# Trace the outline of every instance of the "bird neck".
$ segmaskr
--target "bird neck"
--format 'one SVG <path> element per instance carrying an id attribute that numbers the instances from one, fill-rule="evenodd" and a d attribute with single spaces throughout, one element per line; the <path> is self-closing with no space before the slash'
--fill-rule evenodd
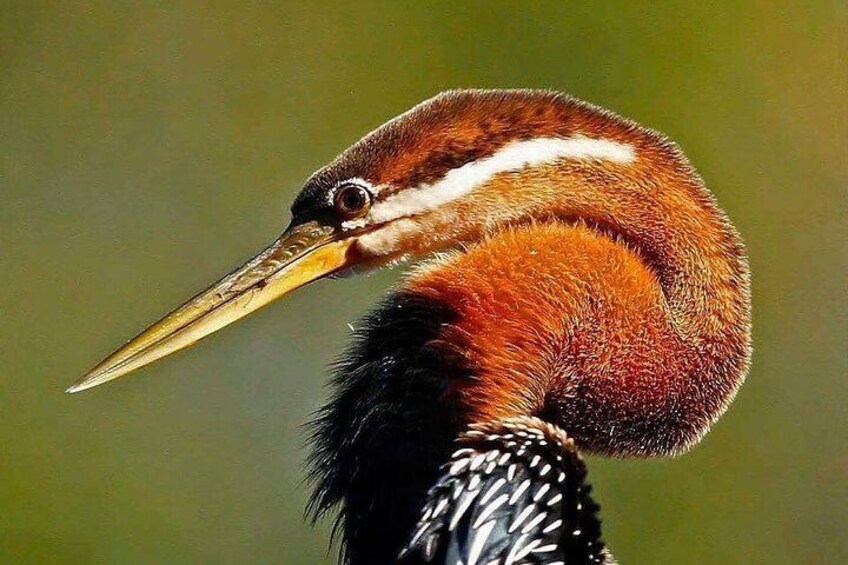
<path id="1" fill-rule="evenodd" d="M 558 182 L 550 184 L 561 189 L 558 195 L 550 195 L 551 204 L 546 211 L 562 218 L 581 221 L 635 252 L 656 276 L 675 327 L 688 339 L 704 345 L 712 341 L 726 341 L 728 331 L 738 334 L 745 332 L 750 320 L 750 306 L 748 270 L 744 247 L 738 234 L 703 183 L 676 149 L 666 147 L 662 155 L 639 160 L 628 166 L 627 175 L 585 176 L 583 170 L 566 168 L 557 172 Z M 643 146 L 637 154 L 645 155 L 649 148 Z"/>
<path id="2" fill-rule="evenodd" d="M 636 142 L 636 160 L 624 169 L 606 168 L 600 164 L 556 166 L 516 180 L 508 176 L 498 181 L 511 184 L 489 192 L 507 199 L 499 207 L 512 212 L 496 231 L 455 233 L 458 228 L 443 227 L 454 238 L 477 241 L 467 249 L 418 272 L 406 285 L 410 290 L 457 311 L 457 322 L 443 329 L 440 340 L 454 345 L 474 371 L 475 379 L 454 383 L 451 393 L 461 400 L 468 420 L 482 421 L 528 415 L 545 415 L 575 438 L 581 448 L 610 455 L 657 455 L 684 451 L 696 443 L 732 400 L 747 371 L 750 347 L 750 305 L 748 271 L 741 240 L 696 174 L 674 147 Z"/>

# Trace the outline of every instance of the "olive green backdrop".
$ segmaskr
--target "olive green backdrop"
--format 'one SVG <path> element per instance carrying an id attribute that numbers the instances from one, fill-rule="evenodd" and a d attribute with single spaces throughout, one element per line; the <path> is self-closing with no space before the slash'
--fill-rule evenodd
<path id="1" fill-rule="evenodd" d="M 361 279 L 317 283 L 185 352 L 123 380 L 71 398 L 63 390 L 115 346 L 269 242 L 286 225 L 288 204 L 307 175 L 371 128 L 440 90 L 457 86 L 548 87 L 572 93 L 659 129 L 682 144 L 748 242 L 754 276 L 756 350 L 751 375 L 734 406 L 696 450 L 672 461 L 589 461 L 610 544 L 625 565 L 677 563 L 845 563 L 848 478 L 846 404 L 845 188 L 846 184 L 846 10 L 843 2 L 627 2 L 393 2 L 335 5 L 266 3 L 0 2 L 0 563 L 332 563 L 327 522 L 312 528 L 301 519 L 309 487 L 303 484 L 304 423 L 322 400 L 325 371 L 358 318 L 400 276 L 397 271 Z"/>

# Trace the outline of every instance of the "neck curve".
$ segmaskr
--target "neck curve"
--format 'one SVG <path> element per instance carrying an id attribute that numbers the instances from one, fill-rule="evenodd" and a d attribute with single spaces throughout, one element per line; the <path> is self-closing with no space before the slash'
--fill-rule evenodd
<path id="1" fill-rule="evenodd" d="M 744 379 L 750 357 L 750 302 L 748 268 L 741 239 L 680 151 L 645 129 L 629 135 L 636 159 L 626 164 L 562 162 L 518 175 L 503 175 L 492 182 L 505 184 L 456 204 L 481 209 L 484 198 L 501 195 L 504 201 L 491 207 L 511 210 L 510 218 L 495 218 L 494 229 L 443 226 L 430 230 L 440 236 L 476 241 L 466 251 L 418 272 L 407 284 L 414 291 L 456 309 L 459 321 L 440 338 L 472 345 L 465 351 L 469 365 L 475 365 L 476 380 L 456 386 L 453 391 L 463 401 L 470 420 L 547 414 L 586 450 L 612 455 L 656 455 L 681 452 L 695 444 L 726 409 Z M 493 289 L 491 281 L 502 281 L 502 286 Z"/>

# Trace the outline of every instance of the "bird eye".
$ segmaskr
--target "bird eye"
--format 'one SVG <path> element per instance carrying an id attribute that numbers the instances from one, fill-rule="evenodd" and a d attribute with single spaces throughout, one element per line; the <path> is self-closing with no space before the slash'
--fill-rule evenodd
<path id="1" fill-rule="evenodd" d="M 364 187 L 354 184 L 348 184 L 340 187 L 336 192 L 334 196 L 334 207 L 339 214 L 346 219 L 354 219 L 363 217 L 369 211 L 371 204 L 371 194 Z"/>

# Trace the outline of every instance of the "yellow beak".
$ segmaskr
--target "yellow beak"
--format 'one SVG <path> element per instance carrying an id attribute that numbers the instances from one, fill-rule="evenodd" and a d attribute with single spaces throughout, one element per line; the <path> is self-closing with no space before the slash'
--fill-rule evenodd
<path id="1" fill-rule="evenodd" d="M 90 370 L 81 381 L 66 390 L 70 393 L 79 392 L 112 380 L 190 345 L 303 285 L 352 265 L 354 237 L 342 239 L 335 228 L 314 221 L 290 227 L 274 244 L 209 288 L 152 325 Z"/>

